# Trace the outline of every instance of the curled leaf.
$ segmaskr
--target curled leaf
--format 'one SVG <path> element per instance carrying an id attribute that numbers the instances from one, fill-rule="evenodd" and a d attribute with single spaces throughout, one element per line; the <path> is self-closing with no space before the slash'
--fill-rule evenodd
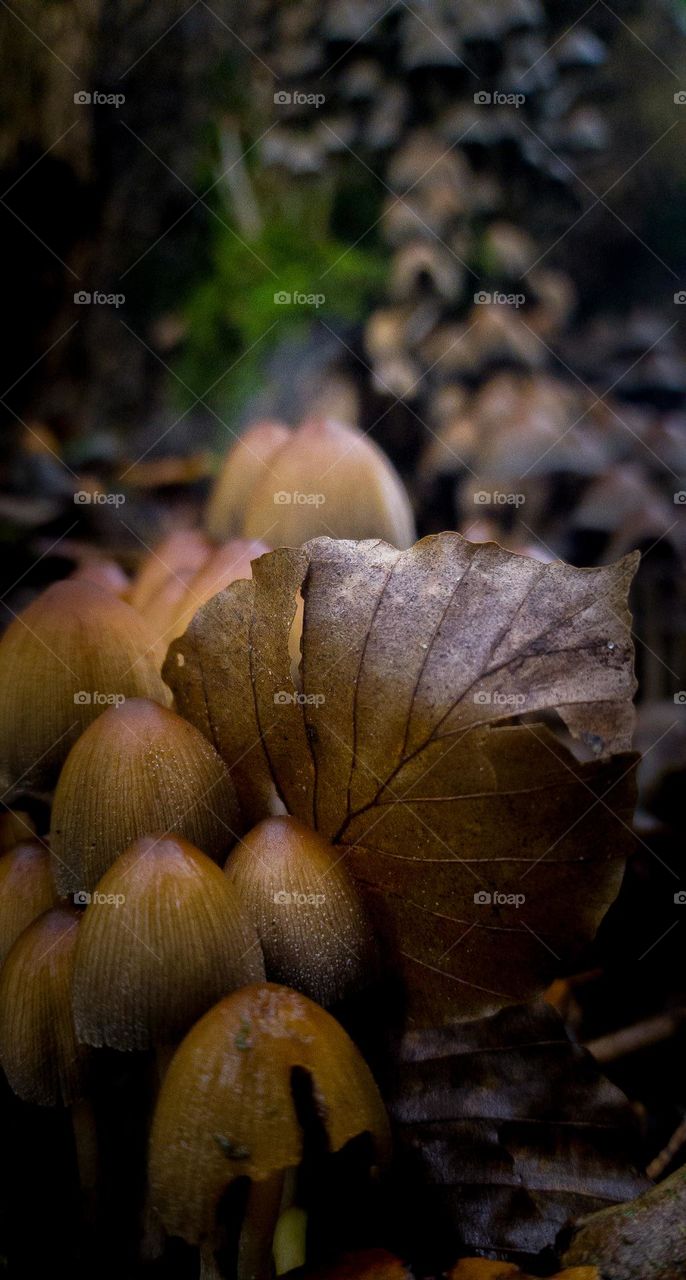
<path id="1" fill-rule="evenodd" d="M 280 549 L 253 562 L 253 580 L 234 584 L 199 610 L 185 635 L 171 646 L 163 672 L 181 712 L 212 741 L 234 775 L 245 811 L 255 821 L 280 807 L 314 827 L 338 847 L 376 918 L 422 1018 L 475 1017 L 527 998 L 544 987 L 562 957 L 591 937 L 620 884 L 633 804 L 633 758 L 625 754 L 631 739 L 634 685 L 627 592 L 636 557 L 591 571 L 514 556 L 494 544 L 474 545 L 451 533 L 424 539 L 405 552 L 378 541 L 354 542 L 316 539 L 298 550 Z M 581 764 L 535 716 L 555 713 L 588 750 L 591 760 Z M 292 672 L 289 642 L 300 596 L 305 601 L 300 666 Z"/>

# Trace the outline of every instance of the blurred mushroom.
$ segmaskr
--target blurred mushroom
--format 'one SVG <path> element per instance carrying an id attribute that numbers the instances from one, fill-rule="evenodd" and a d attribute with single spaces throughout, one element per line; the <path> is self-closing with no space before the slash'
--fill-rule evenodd
<path id="1" fill-rule="evenodd" d="M 282 422 L 262 421 L 251 425 L 233 445 L 227 454 L 206 508 L 205 525 L 209 535 L 217 541 L 241 536 L 247 502 L 259 479 L 271 473 L 270 461 L 273 456 L 290 438 L 289 429 Z"/>

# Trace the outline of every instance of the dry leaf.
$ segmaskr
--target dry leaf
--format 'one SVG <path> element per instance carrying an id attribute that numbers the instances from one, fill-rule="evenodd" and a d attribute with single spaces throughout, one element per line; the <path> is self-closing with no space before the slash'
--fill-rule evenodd
<path id="1" fill-rule="evenodd" d="M 399 1259 L 384 1249 L 376 1248 L 344 1255 L 338 1262 L 320 1269 L 305 1271 L 304 1280 L 408 1280 L 410 1273 Z"/>
<path id="2" fill-rule="evenodd" d="M 421 1272 L 454 1255 L 456 1239 L 465 1251 L 498 1252 L 520 1258 L 554 1248 L 558 1235 L 568 1222 L 599 1208 L 633 1199 L 649 1184 L 634 1168 L 640 1153 L 636 1121 L 625 1096 L 605 1077 L 587 1050 L 570 1040 L 561 1017 L 543 1001 L 504 1010 L 493 1017 L 434 1031 L 415 1031 L 405 1036 L 395 1082 L 389 1095 L 397 1168 L 396 1215 L 403 1228 L 399 1250 L 426 1263 Z"/>
<path id="3" fill-rule="evenodd" d="M 634 682 L 626 594 L 637 557 L 590 571 L 526 559 L 491 544 L 473 545 L 456 534 L 442 534 L 401 552 L 380 541 L 353 542 L 316 539 L 300 549 L 280 549 L 253 562 L 253 580 L 235 583 L 200 610 L 185 635 L 171 646 L 163 674 L 176 693 L 178 709 L 206 734 L 232 769 L 247 816 L 255 822 L 279 804 L 337 844 L 377 919 L 423 1019 L 483 1015 L 542 990 L 563 958 L 592 937 L 621 880 L 634 797 L 633 756 L 611 754 L 629 750 Z M 554 711 L 596 757 L 580 764 L 542 723 L 511 724 L 512 716 Z M 288 645 L 299 593 L 305 600 L 301 665 L 294 685 Z"/>

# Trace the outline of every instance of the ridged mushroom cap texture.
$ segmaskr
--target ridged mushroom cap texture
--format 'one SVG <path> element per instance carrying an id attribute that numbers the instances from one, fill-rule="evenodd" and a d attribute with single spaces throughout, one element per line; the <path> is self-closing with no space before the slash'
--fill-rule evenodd
<path id="1" fill-rule="evenodd" d="M 90 1050 L 77 1043 L 72 1014 L 72 975 L 79 918 L 77 910 L 59 907 L 46 912 L 25 929 L 13 946 L 0 972 L 0 1063 L 14 1092 L 25 1101 L 44 1106 L 69 1105 L 83 1096 L 86 1088 Z"/>
<path id="2" fill-rule="evenodd" d="M 142 560 L 127 594 L 128 603 L 143 614 L 170 579 L 176 582 L 182 593 L 186 584 L 201 567 L 212 552 L 212 543 L 200 530 L 178 529 L 169 534 L 150 550 Z"/>
<path id="3" fill-rule="evenodd" d="M 375 953 L 373 931 L 357 891 L 344 866 L 341 855 L 315 831 L 291 816 L 266 818 L 245 835 L 226 860 L 225 873 L 243 900 L 262 943 L 268 978 L 293 987 L 326 1007 L 369 982 L 375 972 Z"/>
<path id="4" fill-rule="evenodd" d="M 23 791 L 46 792 L 53 787 L 60 767 L 80 733 L 116 698 L 147 697 L 163 705 L 170 704 L 170 692 L 161 679 L 160 668 L 164 656 L 155 636 L 138 613 L 112 593 L 88 581 L 68 580 L 50 586 L 13 620 L 0 641 L 0 784 L 4 793 L 21 785 Z"/>
<path id="5" fill-rule="evenodd" d="M 124 1050 L 140 1050 L 177 1041 L 215 1002 L 238 987 L 265 978 L 260 943 L 235 891 L 214 862 L 180 837 L 149 837 L 136 840 L 117 860 L 101 880 L 80 926 L 74 973 L 74 1012 L 78 1038 L 89 1044 Z"/>
<path id="6" fill-rule="evenodd" d="M 107 710 L 87 729 L 71 751 L 60 776 L 53 803 L 50 841 L 57 890 L 66 896 L 94 890 L 103 875 L 136 838 L 153 833 L 173 833 L 184 838 L 216 861 L 222 860 L 243 827 L 235 787 L 221 758 L 198 730 L 175 713 L 148 700 L 135 699 Z"/>
<path id="7" fill-rule="evenodd" d="M 250 494 L 243 525 L 243 537 L 263 538 L 273 546 L 298 546 L 316 536 L 357 539 L 378 537 L 401 549 L 409 547 L 415 540 L 414 520 L 408 497 L 398 473 L 381 449 L 359 430 L 326 418 L 312 418 L 302 423 L 269 461 L 269 470 L 260 477 Z"/>
<path id="8" fill-rule="evenodd" d="M 292 1072 L 299 1067 L 311 1077 L 314 1103 L 326 1129 L 330 1150 L 336 1153 L 352 1138 L 367 1131 L 373 1137 L 379 1161 L 388 1157 L 389 1131 L 385 1110 L 371 1072 L 346 1032 L 329 1014 L 300 993 L 267 982 L 244 988 L 216 1004 L 193 1028 L 176 1051 L 162 1085 L 152 1129 L 150 1153 L 150 1181 L 153 1203 L 168 1231 L 194 1244 L 212 1233 L 217 1205 L 226 1187 L 240 1175 L 260 1182 L 276 1171 L 299 1165 L 303 1153 L 302 1135 L 292 1092 Z"/>
<path id="9" fill-rule="evenodd" d="M 227 453 L 209 499 L 205 514 L 205 526 L 209 535 L 217 541 L 242 536 L 245 512 L 251 494 L 259 479 L 270 474 L 270 462 L 275 453 L 287 442 L 291 435 L 289 428 L 282 422 L 265 420 L 251 424 Z M 263 531 L 258 537 L 266 536 Z"/>
<path id="10" fill-rule="evenodd" d="M 52 876 L 49 849 L 37 841 L 25 841 L 0 857 L 0 964 L 1 966 L 14 943 L 26 927 L 34 920 L 55 903 L 55 890 Z"/>

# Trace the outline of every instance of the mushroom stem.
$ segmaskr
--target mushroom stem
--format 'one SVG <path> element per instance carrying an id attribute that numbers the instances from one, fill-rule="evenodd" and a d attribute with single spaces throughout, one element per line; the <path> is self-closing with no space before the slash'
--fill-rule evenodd
<path id="1" fill-rule="evenodd" d="M 94 1222 L 96 1213 L 98 1176 L 98 1151 L 97 1134 L 94 1111 L 91 1102 L 85 1098 L 72 1104 L 71 1114 L 79 1181 L 83 1205 L 84 1216 L 88 1222 Z"/>
<path id="2" fill-rule="evenodd" d="M 270 1280 L 272 1272 L 272 1250 L 274 1233 L 280 1212 L 283 1190 L 284 1173 L 280 1169 L 262 1181 L 253 1181 L 250 1185 L 239 1241 L 238 1252 L 237 1280 Z"/>
<path id="3" fill-rule="evenodd" d="M 200 1263 L 199 1280 L 223 1280 L 222 1274 L 218 1266 L 213 1246 L 210 1242 L 204 1242 L 200 1248 Z"/>
<path id="4" fill-rule="evenodd" d="M 305 1265 L 306 1255 L 307 1214 L 304 1209 L 292 1205 L 281 1212 L 276 1227 L 273 1244 L 273 1252 L 275 1275 L 279 1277 Z"/>

